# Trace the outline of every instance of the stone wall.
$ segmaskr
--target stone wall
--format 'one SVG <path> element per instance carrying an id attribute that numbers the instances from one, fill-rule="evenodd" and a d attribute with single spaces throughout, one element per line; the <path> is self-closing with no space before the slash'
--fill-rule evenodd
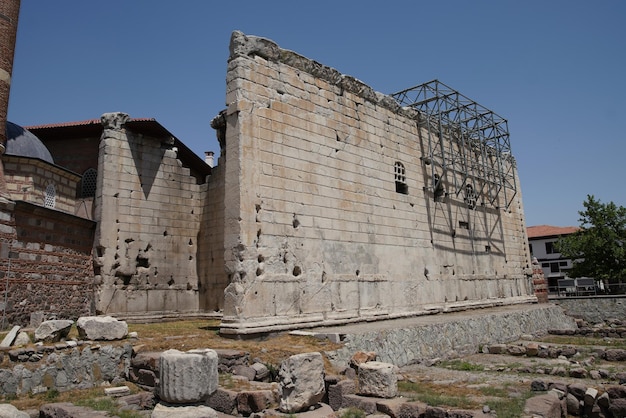
<path id="1" fill-rule="evenodd" d="M 80 180 L 78 175 L 62 168 L 37 159 L 4 155 L 5 178 L 7 182 L 7 190 L 11 199 L 30 202 L 42 206 L 45 202 L 46 187 L 51 184 L 55 189 L 55 200 L 54 209 L 75 215 L 77 186 Z"/>
<path id="2" fill-rule="evenodd" d="M 558 305 L 569 315 L 576 318 L 581 318 L 591 324 L 604 322 L 610 319 L 621 318 L 626 318 L 626 296 L 621 295 L 619 296 L 605 296 L 583 297 L 551 298 L 551 302 Z"/>
<path id="3" fill-rule="evenodd" d="M 2 309 L 5 321 L 5 326 L 11 324 L 25 326 L 30 325 L 30 313 L 39 311 L 43 317 L 66 318 L 75 319 L 82 315 L 90 315 L 93 311 L 93 275 L 91 251 L 95 227 L 95 222 L 25 202 L 13 202 L 10 209 L 1 213 L 7 218 L 0 226 L 7 231 L 2 238 L 3 255 L 0 259 L 0 291 L 2 295 Z M 8 282 L 7 301 L 4 305 L 4 296 Z"/>
<path id="4" fill-rule="evenodd" d="M 41 346 L 36 348 L 11 350 L 7 355 L 11 358 L 10 368 L 0 368 L 0 396 L 36 394 L 52 389 L 63 391 L 121 384 L 127 380 L 132 352 L 132 347 L 128 344 L 116 347 L 111 345 L 85 344 L 78 345 L 73 341 L 70 343 L 58 343 L 54 346 Z"/>
<path id="5" fill-rule="evenodd" d="M 334 353 L 331 357 L 333 361 L 346 362 L 355 351 L 376 352 L 379 360 L 401 366 L 429 359 L 442 358 L 453 358 L 476 353 L 483 346 L 496 343 L 507 343 L 521 338 L 523 334 L 534 335 L 542 335 L 553 329 L 575 330 L 577 326 L 573 318 L 565 315 L 560 307 L 549 304 L 538 304 L 525 306 L 498 308 L 484 312 L 479 311 L 454 314 L 446 314 L 447 318 L 442 317 L 432 318 L 424 317 L 422 321 L 389 322 L 385 328 L 373 326 L 352 329 L 348 327 L 342 331 L 346 333 L 343 338 L 346 347 Z M 334 329 L 325 329 L 320 333 L 332 333 Z"/>
<path id="6" fill-rule="evenodd" d="M 201 286 L 200 291 L 200 308 L 204 311 L 221 311 L 224 306 L 224 290 L 228 284 L 228 278 L 225 273 L 224 258 L 224 214 L 225 210 L 224 201 L 225 180 L 222 159 L 220 159 L 217 166 L 213 168 L 208 187 L 208 191 L 206 195 L 200 233 L 198 239 L 198 273 Z"/>
<path id="7" fill-rule="evenodd" d="M 94 212 L 99 222 L 94 245 L 95 251 L 96 277 L 100 286 L 96 303 L 98 313 L 151 314 L 166 312 L 198 312 L 199 307 L 197 266 L 198 238 L 207 185 L 199 183 L 177 157 L 178 151 L 171 136 L 157 137 L 138 134 L 125 127 L 129 115 L 117 113 L 103 115 L 104 130 L 100 144 L 98 176 Z"/>
<path id="8" fill-rule="evenodd" d="M 231 42 L 231 53 L 228 67 L 225 124 L 225 180 L 224 260 L 230 284 L 226 290 L 221 332 L 242 334 L 289 328 L 422 314 L 435 309 L 453 310 L 462 307 L 534 301 L 521 196 L 519 191 L 508 209 L 483 204 L 469 209 L 462 196 L 452 194 L 436 199 L 430 186 L 431 170 L 423 161 L 425 127 L 416 112 L 400 108 L 393 99 L 376 92 L 359 81 L 292 52 L 283 50 L 271 41 L 234 32 Z M 399 163 L 406 178 L 405 188 L 398 190 L 394 175 Z"/>

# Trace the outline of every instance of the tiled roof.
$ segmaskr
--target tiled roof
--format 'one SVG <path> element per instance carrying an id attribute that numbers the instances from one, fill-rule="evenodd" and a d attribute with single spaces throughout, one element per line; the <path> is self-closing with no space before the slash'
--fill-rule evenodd
<path id="1" fill-rule="evenodd" d="M 568 235 L 576 232 L 580 229 L 579 227 L 569 226 L 564 227 L 545 225 L 541 225 L 537 226 L 533 226 L 527 227 L 527 232 L 528 238 L 552 237 L 553 236 Z"/>

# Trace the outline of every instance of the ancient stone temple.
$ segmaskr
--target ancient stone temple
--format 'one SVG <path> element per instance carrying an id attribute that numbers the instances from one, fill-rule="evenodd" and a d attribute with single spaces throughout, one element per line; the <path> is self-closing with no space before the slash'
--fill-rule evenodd
<path id="1" fill-rule="evenodd" d="M 227 73 L 226 109 L 212 120 L 222 150 L 216 167 L 209 166 L 154 119 L 135 119 L 123 113 L 108 113 L 95 120 L 14 129 L 3 157 L 6 202 L 0 211 L 0 242 L 3 255 L 0 265 L 0 289 L 8 298 L 2 309 L 8 323 L 24 323 L 33 311 L 45 316 L 74 317 L 88 313 L 144 317 L 222 315 L 222 334 L 250 334 L 305 327 L 392 318 L 505 304 L 535 302 L 520 187 L 505 120 L 437 80 L 390 95 L 381 94 L 354 78 L 280 47 L 269 40 L 236 32 L 232 35 Z"/>
<path id="2" fill-rule="evenodd" d="M 280 47 L 271 41 L 234 32 L 231 41 L 227 80 L 227 109 L 214 123 L 223 139 L 224 201 L 224 258 L 229 284 L 225 291 L 222 333 L 249 333 L 297 327 L 397 317 L 534 300 L 523 209 L 515 162 L 510 152 L 506 121 L 437 81 L 388 96 L 376 92 L 358 80 Z"/>

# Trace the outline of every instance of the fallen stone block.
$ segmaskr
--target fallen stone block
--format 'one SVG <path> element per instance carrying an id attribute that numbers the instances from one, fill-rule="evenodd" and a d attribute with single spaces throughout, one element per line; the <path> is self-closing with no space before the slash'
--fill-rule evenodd
<path id="1" fill-rule="evenodd" d="M 270 378 L 270 372 L 268 368 L 265 364 L 257 362 L 253 364 L 250 367 L 255 370 L 255 376 L 253 380 L 262 381 L 266 380 Z"/>
<path id="2" fill-rule="evenodd" d="M 324 379 L 324 365 L 322 355 L 317 352 L 294 355 L 282 362 L 279 374 L 279 381 L 282 392 L 279 409 L 284 412 L 293 413 L 302 411 L 320 402 L 324 395 L 325 390 Z"/>
<path id="3" fill-rule="evenodd" d="M 18 334 L 18 333 L 21 328 L 18 324 L 11 329 L 0 343 L 0 347 L 10 347 L 13 343 Z"/>
<path id="4" fill-rule="evenodd" d="M 359 387 L 358 394 L 366 396 L 372 396 L 382 398 L 392 398 L 396 396 L 398 391 L 397 384 L 397 377 L 393 364 L 374 361 L 359 364 L 358 371 L 358 379 Z"/>
<path id="5" fill-rule="evenodd" d="M 218 388 L 218 374 L 217 369 L 218 357 L 214 350 L 206 349 L 192 350 L 185 352 L 171 349 L 162 353 L 160 359 L 159 392 L 161 400 L 174 404 L 202 402 Z"/>
<path id="6" fill-rule="evenodd" d="M 532 397 L 527 400 L 524 407 L 524 414 L 529 415 L 535 414 L 544 418 L 560 418 L 566 414 L 566 411 L 563 411 L 561 400 L 559 400 L 557 396 L 553 394 L 545 394 Z"/>
<path id="7" fill-rule="evenodd" d="M 32 342 L 31 341 L 30 337 L 27 332 L 19 332 L 13 343 L 14 346 L 23 346 L 28 345 Z"/>
<path id="8" fill-rule="evenodd" d="M 107 412 L 94 410 L 86 407 L 76 406 L 71 403 L 54 403 L 42 405 L 40 408 L 39 418 L 105 418 L 110 416 Z"/>
<path id="9" fill-rule="evenodd" d="M 120 386 L 118 387 L 105 388 L 104 390 L 105 394 L 106 395 L 110 397 L 118 397 L 125 396 L 130 394 L 130 388 L 127 386 Z"/>
<path id="10" fill-rule="evenodd" d="M 335 385 L 330 385 L 328 388 L 328 403 L 333 410 L 338 410 L 343 407 L 343 399 L 345 395 L 351 394 L 355 394 L 356 390 L 356 384 L 354 380 L 351 379 L 339 380 Z"/>
<path id="11" fill-rule="evenodd" d="M 238 414 L 245 416 L 249 416 L 250 414 L 264 410 L 277 405 L 279 400 L 278 394 L 270 390 L 260 390 L 256 391 L 244 391 L 237 394 L 236 401 L 236 406 Z"/>
<path id="12" fill-rule="evenodd" d="M 604 354 L 604 358 L 608 361 L 614 362 L 619 361 L 626 361 L 626 350 L 624 349 L 607 349 Z"/>
<path id="13" fill-rule="evenodd" d="M 203 405 L 195 406 L 181 406 L 167 405 L 160 403 L 155 406 L 150 418 L 169 418 L 173 417 L 180 418 L 218 418 L 217 412 L 211 408 Z"/>
<path id="14" fill-rule="evenodd" d="M 30 418 L 30 415 L 27 413 L 19 410 L 11 404 L 0 404 L 0 417 L 5 418 Z"/>
<path id="15" fill-rule="evenodd" d="M 67 337 L 70 331 L 74 321 L 68 320 L 51 320 L 45 321 L 35 330 L 35 341 L 54 342 L 58 342 Z"/>
<path id="16" fill-rule="evenodd" d="M 128 324 L 124 321 L 120 321 L 113 317 L 109 316 L 90 316 L 86 317 L 80 317 L 76 323 L 78 332 L 81 339 L 94 340 L 94 341 L 105 340 L 118 340 L 126 338 L 128 331 Z"/>
<path id="17" fill-rule="evenodd" d="M 217 411 L 221 412 L 225 414 L 236 415 L 237 413 L 237 400 L 238 392 L 231 390 L 219 387 L 216 391 L 210 395 L 206 404 L 210 407 Z"/>
<path id="18" fill-rule="evenodd" d="M 343 397 L 342 408 L 356 408 L 362 410 L 367 414 L 373 414 L 377 412 L 377 400 L 376 398 L 361 396 L 360 395 L 348 394 Z"/>
<path id="19" fill-rule="evenodd" d="M 245 377 L 246 379 L 250 381 L 254 381 L 256 376 L 256 370 L 253 368 L 249 366 L 241 365 L 236 365 L 232 367 L 232 374 Z"/>

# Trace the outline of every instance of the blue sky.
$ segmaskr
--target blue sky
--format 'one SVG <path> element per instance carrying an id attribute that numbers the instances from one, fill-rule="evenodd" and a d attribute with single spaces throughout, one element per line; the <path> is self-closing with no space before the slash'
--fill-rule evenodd
<path id="1" fill-rule="evenodd" d="M 104 112 L 123 111 L 134 117 L 153 117 L 201 156 L 207 150 L 220 151 L 209 121 L 224 107 L 226 66 L 229 40 L 233 30 L 268 38 L 282 46 L 364 81 L 376 91 L 392 93 L 436 78 L 508 120 L 512 150 L 518 163 L 527 224 L 578 225 L 578 213 L 588 193 L 626 207 L 626 8 L 626 1 L 531 0 L 521 1 L 339 1 L 256 1 L 216 2 L 199 0 L 169 1 L 160 0 L 56 1 L 22 0 L 8 120 L 25 126 L 99 118 Z"/>

